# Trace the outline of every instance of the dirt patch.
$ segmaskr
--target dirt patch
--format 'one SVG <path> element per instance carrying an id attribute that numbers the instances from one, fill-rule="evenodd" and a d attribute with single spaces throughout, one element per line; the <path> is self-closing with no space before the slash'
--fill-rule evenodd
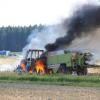
<path id="1" fill-rule="evenodd" d="M 0 58 L 0 64 L 11 64 L 15 63 L 17 59 L 13 57 L 8 57 L 6 58 Z"/>
<path id="2" fill-rule="evenodd" d="M 88 68 L 88 73 L 91 74 L 100 74 L 100 67 L 96 67 L 92 68 Z"/>
<path id="3" fill-rule="evenodd" d="M 19 63 L 19 59 L 15 57 L 0 57 L 0 72 L 4 71 L 2 72 L 7 71 L 13 71 L 17 68 L 16 67 Z"/>
<path id="4" fill-rule="evenodd" d="M 76 87 L 61 86 L 47 85 L 38 85 L 26 84 L 18 83 L 20 84 L 13 83 L 9 84 L 11 83 L 0 83 L 0 99 L 3 100 L 100 100 L 100 88 L 92 88 L 86 87 L 88 88 Z"/>

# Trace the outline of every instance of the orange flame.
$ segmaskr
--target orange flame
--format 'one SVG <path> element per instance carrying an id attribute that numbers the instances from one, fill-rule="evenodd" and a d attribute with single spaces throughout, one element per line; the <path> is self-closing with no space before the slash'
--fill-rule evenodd
<path id="1" fill-rule="evenodd" d="M 35 68 L 36 66 L 36 71 L 37 73 L 41 73 L 44 74 L 45 72 L 45 66 L 42 60 L 38 60 L 37 62 L 36 60 L 36 64 Z"/>
<path id="2" fill-rule="evenodd" d="M 20 64 L 20 65 L 23 71 L 25 72 L 26 70 L 26 65 L 23 63 Z"/>
<path id="3" fill-rule="evenodd" d="M 33 72 L 33 71 L 32 67 L 30 67 L 29 72 L 31 75 Z"/>

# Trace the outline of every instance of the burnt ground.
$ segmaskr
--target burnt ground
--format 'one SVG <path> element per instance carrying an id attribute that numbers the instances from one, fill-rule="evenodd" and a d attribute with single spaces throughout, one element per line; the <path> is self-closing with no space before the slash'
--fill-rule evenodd
<path id="1" fill-rule="evenodd" d="M 49 85 L 36 85 L 25 83 L 26 84 L 22 83 L 0 83 L 0 100 L 100 100 L 100 88 L 98 88 L 92 87 L 94 88 L 88 87 L 79 87 L 65 86 Z"/>

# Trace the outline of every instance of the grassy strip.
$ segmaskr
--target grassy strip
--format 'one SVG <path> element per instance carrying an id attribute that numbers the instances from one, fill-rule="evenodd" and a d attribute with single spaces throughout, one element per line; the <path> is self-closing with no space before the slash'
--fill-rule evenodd
<path id="1" fill-rule="evenodd" d="M 0 55 L 0 59 L 3 58 L 8 58 L 8 56 L 2 55 Z"/>
<path id="2" fill-rule="evenodd" d="M 7 74 L 5 75 L 0 75 L 0 82 L 11 82 L 9 83 L 14 82 L 22 82 L 26 83 L 24 82 L 35 84 L 47 84 L 60 85 L 75 86 L 90 87 L 100 87 L 100 76 L 80 76 L 64 75 L 59 74 L 51 75 L 41 75 L 43 76 L 37 75 L 26 75 L 28 74 L 20 75 L 14 74 L 10 75 L 12 74 L 8 75 Z"/>

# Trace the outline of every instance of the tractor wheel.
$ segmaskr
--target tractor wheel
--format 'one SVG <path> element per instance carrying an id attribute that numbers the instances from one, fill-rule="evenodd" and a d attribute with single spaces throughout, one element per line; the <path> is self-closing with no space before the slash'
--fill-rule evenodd
<path id="1" fill-rule="evenodd" d="M 66 64 L 61 64 L 57 72 L 60 73 L 66 73 L 67 71 L 67 69 Z"/>
<path id="2" fill-rule="evenodd" d="M 83 71 L 84 72 L 82 68 L 80 68 L 82 67 L 78 65 L 76 71 L 78 76 L 79 75 L 83 75 Z"/>
<path id="3" fill-rule="evenodd" d="M 77 71 L 77 75 L 87 75 L 87 68 L 83 68 L 85 69 L 78 69 Z"/>
<path id="4" fill-rule="evenodd" d="M 83 71 L 85 72 L 83 72 L 85 76 L 86 74 L 87 76 L 87 68 L 83 68 L 85 69 Z"/>

